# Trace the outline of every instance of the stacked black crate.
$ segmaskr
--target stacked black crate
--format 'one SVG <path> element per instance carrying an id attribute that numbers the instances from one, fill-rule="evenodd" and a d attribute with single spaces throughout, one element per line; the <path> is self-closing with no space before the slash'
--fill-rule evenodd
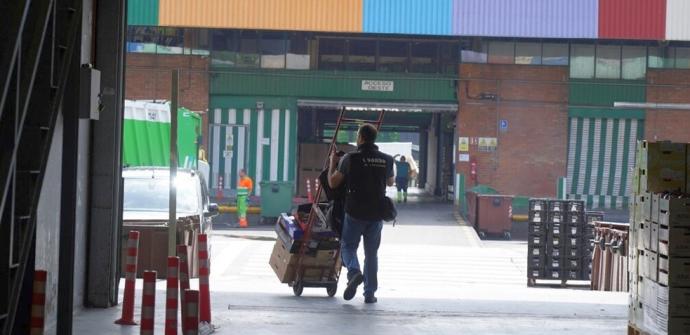
<path id="1" fill-rule="evenodd" d="M 561 280 L 565 279 L 564 274 L 566 269 L 565 258 L 564 256 L 566 251 L 565 244 L 567 237 L 566 224 L 565 226 L 566 218 L 565 203 L 560 200 L 549 200 L 548 207 L 549 211 L 548 214 L 549 217 L 547 246 L 548 244 L 547 257 L 548 268 L 546 278 L 556 280 Z"/>
<path id="2" fill-rule="evenodd" d="M 588 280 L 591 272 L 591 254 L 590 250 L 587 246 L 591 243 L 588 234 L 589 229 L 586 224 L 585 217 L 584 201 L 574 200 L 570 200 L 565 203 L 566 209 L 566 221 L 567 237 L 565 242 L 566 246 L 566 253 L 563 260 L 566 264 L 566 272 L 564 273 L 566 280 Z"/>
<path id="3" fill-rule="evenodd" d="M 544 199 L 530 199 L 529 204 L 528 240 L 528 279 L 532 280 L 537 279 L 542 279 L 546 275 L 547 265 L 546 261 L 547 249 L 546 241 L 547 237 L 548 207 L 548 200 Z"/>

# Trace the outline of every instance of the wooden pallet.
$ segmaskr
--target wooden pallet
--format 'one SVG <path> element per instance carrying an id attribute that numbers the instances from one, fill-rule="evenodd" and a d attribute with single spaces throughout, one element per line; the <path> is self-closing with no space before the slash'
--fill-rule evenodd
<path id="1" fill-rule="evenodd" d="M 540 287 L 569 288 L 567 287 L 576 288 L 585 288 L 590 289 L 591 284 L 585 280 L 567 280 L 565 279 L 561 280 L 551 279 L 531 278 L 527 278 L 527 286 L 529 287 L 542 286 Z M 575 284 L 572 282 L 577 282 Z"/>

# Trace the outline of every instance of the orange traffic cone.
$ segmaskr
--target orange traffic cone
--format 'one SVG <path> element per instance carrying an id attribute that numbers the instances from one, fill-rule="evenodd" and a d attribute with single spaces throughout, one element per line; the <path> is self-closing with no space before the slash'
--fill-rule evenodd
<path id="1" fill-rule="evenodd" d="M 241 217 L 240 219 L 239 217 L 239 226 L 242 228 L 246 228 L 248 227 L 248 223 L 246 218 Z"/>

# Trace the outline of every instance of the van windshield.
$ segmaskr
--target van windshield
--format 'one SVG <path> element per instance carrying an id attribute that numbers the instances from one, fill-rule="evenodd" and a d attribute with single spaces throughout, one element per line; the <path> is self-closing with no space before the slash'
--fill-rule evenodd
<path id="1" fill-rule="evenodd" d="M 169 182 L 168 178 L 125 178 L 124 183 L 124 200 L 123 209 L 126 211 L 151 211 L 155 212 L 162 211 L 167 212 L 169 209 Z M 194 178 L 182 176 L 177 176 L 177 212 L 196 213 L 199 209 L 199 198 L 198 189 Z"/>

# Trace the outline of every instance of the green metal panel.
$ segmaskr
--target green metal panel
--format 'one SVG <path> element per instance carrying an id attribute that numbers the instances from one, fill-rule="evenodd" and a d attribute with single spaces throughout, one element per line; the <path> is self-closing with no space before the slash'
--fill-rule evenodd
<path id="1" fill-rule="evenodd" d="M 123 164 L 130 166 L 169 166 L 170 134 L 171 125 L 169 121 L 150 121 L 144 120 L 140 117 L 137 118 L 126 116 L 124 121 L 123 138 Z M 196 114 L 182 107 L 178 111 L 178 148 L 179 166 L 195 168 L 197 159 L 198 151 L 197 143 L 202 119 Z M 167 120 L 170 116 L 161 118 Z"/>
<path id="2" fill-rule="evenodd" d="M 199 147 L 198 146 L 201 142 L 201 117 L 197 114 L 185 108 L 180 108 L 178 112 L 178 157 L 180 166 L 184 166 L 196 168 L 197 159 Z"/>
<path id="3" fill-rule="evenodd" d="M 153 26 L 157 26 L 159 21 L 159 0 L 128 0 L 127 5 L 127 17 L 128 25 Z"/>
<path id="4" fill-rule="evenodd" d="M 165 166 L 169 165 L 169 151 L 165 149 L 169 147 L 169 143 L 170 123 L 151 122 L 125 119 L 123 127 L 123 164 L 126 166 Z"/>
<path id="5" fill-rule="evenodd" d="M 615 81 L 591 80 L 587 81 L 577 80 L 571 80 L 569 84 L 569 104 L 572 106 L 596 106 L 613 107 L 613 102 L 646 102 L 646 83 L 637 81 Z"/>
<path id="6" fill-rule="evenodd" d="M 373 100 L 380 101 L 448 102 L 457 103 L 455 77 L 442 77 L 438 75 L 413 75 L 378 73 L 303 71 L 245 71 L 224 70 L 212 74 L 210 81 L 210 95 L 259 96 L 276 96 L 301 98 Z M 362 80 L 376 80 L 393 82 L 393 92 L 369 91 L 362 90 Z"/>
<path id="7" fill-rule="evenodd" d="M 211 98 L 209 115 L 212 122 L 209 140 L 209 153 L 211 169 L 211 188 L 218 188 L 218 176 L 224 176 L 224 191 L 236 190 L 237 174 L 240 168 L 246 168 L 249 176 L 255 180 L 255 193 L 261 194 L 260 183 L 264 181 L 294 181 L 296 173 L 297 129 L 297 116 L 295 100 L 282 98 L 244 97 L 221 96 Z M 231 138 L 232 159 L 223 156 L 227 147 L 228 137 L 221 135 L 223 131 L 234 134 Z M 240 129 L 247 134 L 243 138 L 245 146 L 240 145 Z M 258 102 L 263 105 L 262 111 L 256 108 Z M 215 131 L 220 134 L 215 137 Z"/>

